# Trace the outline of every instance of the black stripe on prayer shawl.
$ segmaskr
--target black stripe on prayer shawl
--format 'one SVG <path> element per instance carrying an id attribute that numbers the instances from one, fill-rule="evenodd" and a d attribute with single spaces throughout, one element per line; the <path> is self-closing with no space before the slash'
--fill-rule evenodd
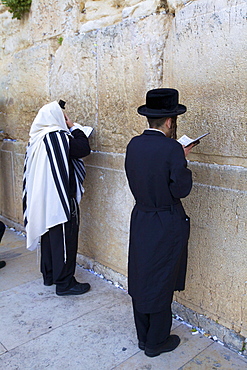
<path id="1" fill-rule="evenodd" d="M 86 174 L 86 173 L 83 161 L 79 159 L 72 159 L 73 164 L 75 171 L 76 176 L 77 176 L 80 183 L 82 184 L 85 178 Z"/>
<path id="2" fill-rule="evenodd" d="M 26 207 L 27 201 L 27 194 L 25 193 L 23 197 L 23 207 L 24 223 L 24 227 L 26 227 L 27 223 L 28 223 L 26 215 L 26 211 L 27 205 Z"/>
<path id="3" fill-rule="evenodd" d="M 27 155 L 25 155 L 24 167 L 23 176 L 23 186 L 22 203 L 23 208 L 24 224 L 24 228 L 27 225 L 28 221 L 26 216 L 27 202 L 27 198 L 26 181 L 26 169 L 27 159 Z"/>
<path id="4" fill-rule="evenodd" d="M 61 137 L 64 147 L 67 158 L 69 158 L 69 148 L 67 140 L 66 133 L 65 131 L 60 131 L 61 135 Z"/>
<path id="5" fill-rule="evenodd" d="M 86 173 L 84 164 L 82 160 L 80 159 L 72 159 L 72 161 L 74 169 L 75 176 L 77 180 L 77 182 L 81 196 L 82 197 L 84 192 L 83 183 L 83 182 L 85 178 Z"/>
<path id="6" fill-rule="evenodd" d="M 26 177 L 24 177 L 23 180 L 23 190 L 22 201 L 23 209 L 23 213 L 24 215 L 27 207 L 26 206 L 27 195 L 26 188 Z M 25 172 L 24 173 L 25 175 Z"/>
<path id="7" fill-rule="evenodd" d="M 59 141 L 57 135 L 61 134 L 60 135 L 61 138 L 65 138 L 65 140 L 62 140 L 66 154 L 67 162 L 68 164 L 68 149 L 66 152 L 66 147 L 68 147 L 68 143 L 65 137 L 65 132 L 50 132 L 49 135 L 54 151 L 54 152 L 59 170 L 64 187 L 65 191 L 66 189 L 67 196 L 69 199 L 69 179 L 65 164 L 63 155 Z"/>
<path id="8" fill-rule="evenodd" d="M 44 141 L 46 148 L 51 167 L 51 169 L 53 176 L 61 202 L 65 212 L 67 218 L 70 219 L 70 211 L 67 204 L 66 200 L 64 196 L 58 176 L 59 175 L 62 181 L 67 198 L 68 201 L 69 197 L 69 184 L 68 173 L 67 173 L 64 161 L 65 160 L 62 154 L 57 136 L 55 140 L 51 140 L 51 147 L 49 144 L 46 135 Z M 56 132 L 48 133 L 50 139 L 60 133 Z M 57 173 L 53 158 L 52 151 L 55 156 L 56 162 L 58 169 L 59 173 Z M 65 146 L 65 153 L 68 152 Z M 66 142 L 68 147 L 67 140 Z M 59 157 L 59 161 L 57 160 Z"/>
<path id="9" fill-rule="evenodd" d="M 25 228 L 28 222 L 26 217 L 25 217 L 24 222 L 24 226 Z"/>

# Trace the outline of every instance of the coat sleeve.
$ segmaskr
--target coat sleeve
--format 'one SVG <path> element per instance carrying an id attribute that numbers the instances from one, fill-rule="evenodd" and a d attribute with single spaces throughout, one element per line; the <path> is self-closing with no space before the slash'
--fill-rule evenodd
<path id="1" fill-rule="evenodd" d="M 70 158 L 80 158 L 85 157 L 90 154 L 90 150 L 91 151 L 88 139 L 81 129 L 74 129 L 72 133 L 73 137 L 70 137 L 70 145 L 69 154 Z"/>
<path id="2" fill-rule="evenodd" d="M 170 164 L 171 162 L 170 177 L 170 183 L 169 187 L 171 193 L 174 198 L 184 198 L 190 193 L 192 186 L 192 175 L 191 171 L 187 167 L 187 161 L 185 158 L 184 151 L 181 145 L 178 143 L 173 149 L 171 153 Z"/>

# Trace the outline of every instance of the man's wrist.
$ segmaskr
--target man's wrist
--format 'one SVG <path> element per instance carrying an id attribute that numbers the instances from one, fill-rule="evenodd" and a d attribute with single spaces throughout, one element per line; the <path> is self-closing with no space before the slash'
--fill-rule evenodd
<path id="1" fill-rule="evenodd" d="M 76 129 L 76 126 L 73 124 L 69 129 L 70 133 L 71 132 Z"/>

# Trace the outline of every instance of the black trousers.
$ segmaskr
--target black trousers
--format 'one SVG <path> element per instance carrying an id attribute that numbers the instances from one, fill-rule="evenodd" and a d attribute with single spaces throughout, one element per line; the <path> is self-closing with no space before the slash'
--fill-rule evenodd
<path id="1" fill-rule="evenodd" d="M 172 323 L 172 316 L 171 305 L 173 294 L 172 295 L 171 300 L 167 305 L 166 309 L 160 312 L 154 313 L 141 313 L 136 310 L 134 300 L 132 299 L 133 308 L 135 324 L 137 333 L 138 340 L 146 345 L 146 347 L 154 349 L 158 347 L 164 343 L 170 334 Z"/>
<path id="2" fill-rule="evenodd" d="M 60 224 L 53 227 L 41 237 L 41 271 L 43 275 L 44 283 L 55 283 L 59 292 L 73 287 L 76 283 L 74 276 L 76 264 L 76 258 L 78 246 L 79 216 L 79 208 L 76 200 L 70 198 L 71 219 L 63 225 Z M 66 251 L 66 260 L 65 257 L 65 249 Z"/>
<path id="3" fill-rule="evenodd" d="M 1 220 L 0 222 L 0 243 L 1 241 L 1 240 L 4 234 L 5 230 L 5 225 Z"/>

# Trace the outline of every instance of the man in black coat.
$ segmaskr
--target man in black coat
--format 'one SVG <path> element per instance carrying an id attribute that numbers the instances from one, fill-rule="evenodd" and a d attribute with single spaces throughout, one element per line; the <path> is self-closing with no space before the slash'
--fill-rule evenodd
<path id="1" fill-rule="evenodd" d="M 186 107 L 178 103 L 178 92 L 174 89 L 161 88 L 148 91 L 146 98 L 146 104 L 138 108 L 138 113 L 147 117 L 150 128 L 146 130 L 139 136 L 133 138 L 127 146 L 125 168 L 130 188 L 136 202 L 131 215 L 129 250 L 128 273 L 128 291 L 132 298 L 135 323 L 139 342 L 139 348 L 145 350 L 145 354 L 151 358 L 161 353 L 171 351 L 177 347 L 180 341 L 178 335 L 170 335 L 172 320 L 171 306 L 174 290 L 184 290 L 187 259 L 187 249 L 190 225 L 180 200 L 190 193 L 192 186 L 192 177 L 191 172 L 187 167 L 186 156 L 193 147 L 184 148 L 176 140 L 176 116 L 185 113 Z"/>

